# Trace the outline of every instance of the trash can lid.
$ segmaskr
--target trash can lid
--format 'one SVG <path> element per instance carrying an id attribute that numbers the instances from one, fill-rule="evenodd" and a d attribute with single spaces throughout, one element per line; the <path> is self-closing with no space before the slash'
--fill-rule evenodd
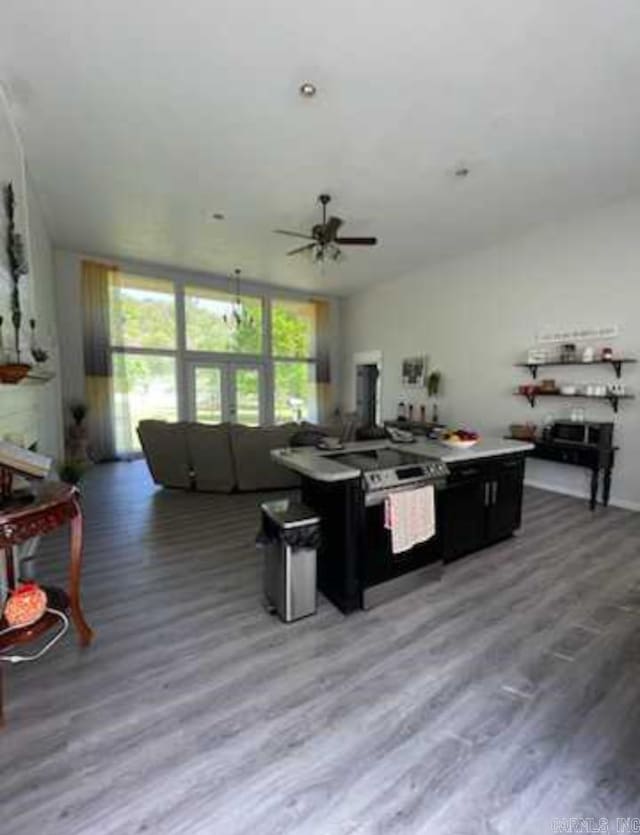
<path id="1" fill-rule="evenodd" d="M 286 498 L 285 499 L 275 500 L 261 504 L 261 508 L 264 513 L 270 517 L 272 521 L 282 528 L 286 529 L 320 523 L 320 517 L 313 511 L 302 503 Z"/>

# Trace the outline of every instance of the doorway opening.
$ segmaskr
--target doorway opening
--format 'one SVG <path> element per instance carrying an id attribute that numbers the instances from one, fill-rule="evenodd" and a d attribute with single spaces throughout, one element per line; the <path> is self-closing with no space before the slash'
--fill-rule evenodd
<path id="1" fill-rule="evenodd" d="M 371 426 L 380 425 L 382 421 L 381 410 L 381 382 L 382 360 L 380 351 L 372 351 L 354 354 L 355 380 L 355 410 L 360 424 L 364 426 Z"/>

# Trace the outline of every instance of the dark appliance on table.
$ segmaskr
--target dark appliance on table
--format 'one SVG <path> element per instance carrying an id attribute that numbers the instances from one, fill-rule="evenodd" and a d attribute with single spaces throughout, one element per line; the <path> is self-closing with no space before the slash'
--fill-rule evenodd
<path id="1" fill-rule="evenodd" d="M 384 528 L 384 499 L 394 492 L 413 489 L 432 484 L 438 491 L 446 482 L 449 468 L 442 462 L 407 451 L 385 447 L 373 450 L 344 452 L 328 456 L 332 460 L 359 471 L 360 477 L 332 483 L 303 479 L 302 492 L 304 502 L 316 510 L 322 518 L 322 542 L 318 556 L 318 581 L 321 591 L 344 612 L 370 607 L 387 599 L 415 588 L 427 579 L 440 576 L 442 560 L 438 528 L 434 537 L 402 554 L 392 554 L 390 532 Z"/>
<path id="2" fill-rule="evenodd" d="M 527 455 L 533 458 L 567 464 L 586 468 L 591 472 L 590 495 L 589 505 L 592 512 L 596 508 L 601 476 L 602 476 L 602 505 L 607 506 L 609 502 L 613 469 L 615 464 L 615 456 L 618 449 L 613 442 L 614 426 L 613 422 L 593 422 L 557 421 L 544 428 L 542 440 L 533 441 L 535 449 Z"/>
<path id="3" fill-rule="evenodd" d="M 560 442 L 570 442 L 605 448 L 611 448 L 613 441 L 613 435 L 614 425 L 611 421 L 606 423 L 596 422 L 556 421 L 548 427 L 546 440 Z"/>

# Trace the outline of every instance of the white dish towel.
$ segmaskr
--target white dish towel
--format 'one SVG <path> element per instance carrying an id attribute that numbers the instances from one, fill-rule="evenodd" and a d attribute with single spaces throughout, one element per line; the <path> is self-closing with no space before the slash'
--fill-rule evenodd
<path id="1" fill-rule="evenodd" d="M 385 498 L 385 528 L 391 532 L 391 541 L 393 554 L 405 553 L 417 544 L 427 541 L 434 536 L 436 531 L 434 489 L 432 484 L 412 490 L 406 490 L 391 494 Z"/>

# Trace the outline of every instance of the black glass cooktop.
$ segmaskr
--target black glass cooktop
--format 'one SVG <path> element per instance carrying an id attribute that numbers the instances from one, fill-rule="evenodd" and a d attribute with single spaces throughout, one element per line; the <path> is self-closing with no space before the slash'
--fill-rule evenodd
<path id="1" fill-rule="evenodd" d="M 388 469 L 425 462 L 425 457 L 409 452 L 388 448 L 383 448 L 366 451 L 358 451 L 346 452 L 325 456 L 349 467 L 363 471 L 368 471 Z"/>

